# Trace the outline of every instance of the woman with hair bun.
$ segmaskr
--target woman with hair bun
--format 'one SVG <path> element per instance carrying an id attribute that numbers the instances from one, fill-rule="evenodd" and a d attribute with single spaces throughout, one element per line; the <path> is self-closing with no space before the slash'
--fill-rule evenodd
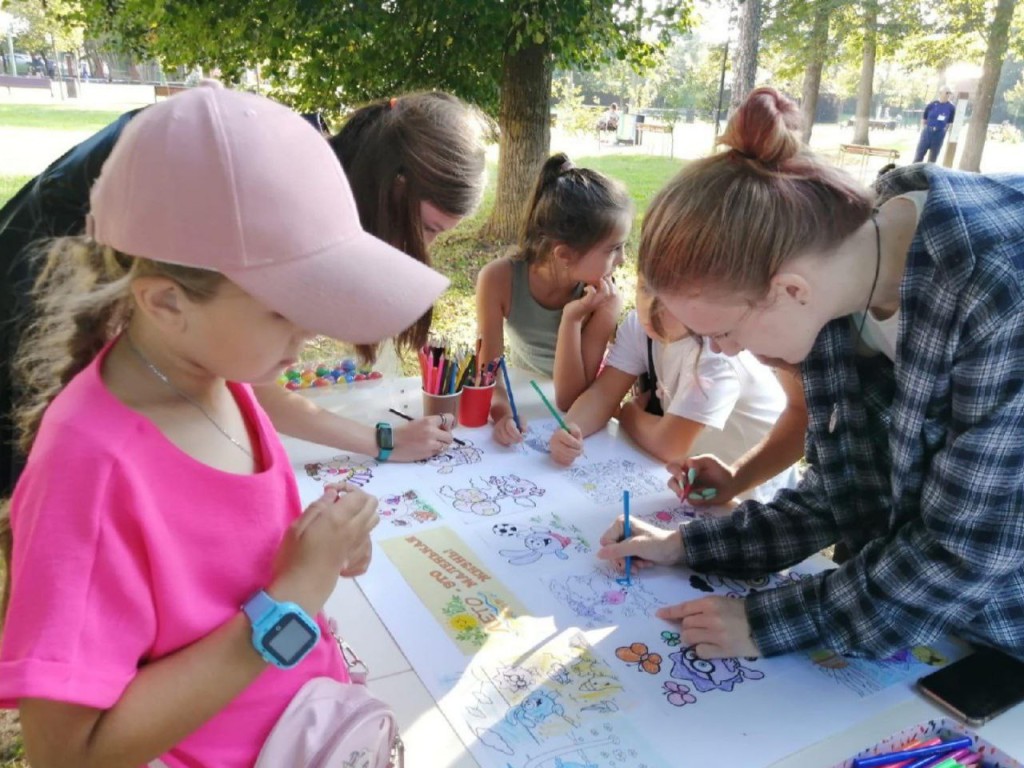
<path id="1" fill-rule="evenodd" d="M 633 522 L 632 537 L 620 543 L 621 520 L 604 535 L 600 555 L 608 560 L 629 556 L 744 577 L 779 571 L 832 544 L 842 544 L 851 555 L 838 568 L 739 600 L 709 597 L 662 609 L 660 616 L 680 623 L 682 639 L 702 657 L 766 656 L 823 646 L 840 653 L 881 657 L 952 633 L 1024 657 L 1024 299 L 1024 175 L 972 175 L 918 164 L 887 173 L 877 194 L 817 157 L 798 141 L 798 107 L 769 87 L 750 93 L 721 139 L 727 150 L 690 164 L 656 197 L 644 220 L 639 260 L 644 279 L 670 313 L 727 355 L 743 350 L 800 365 L 809 418 L 806 452 L 809 467 L 799 487 L 782 491 L 769 504 L 747 501 L 730 517 L 700 520 L 669 534 Z"/>

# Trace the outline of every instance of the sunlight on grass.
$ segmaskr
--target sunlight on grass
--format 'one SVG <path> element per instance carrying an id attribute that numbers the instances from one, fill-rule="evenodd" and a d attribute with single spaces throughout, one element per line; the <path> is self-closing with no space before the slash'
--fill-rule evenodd
<path id="1" fill-rule="evenodd" d="M 0 126 L 15 128 L 37 128 L 45 130 L 59 130 L 96 131 L 106 126 L 118 118 L 123 112 L 119 110 L 114 111 L 102 110 L 89 110 L 45 104 L 0 104 Z"/>

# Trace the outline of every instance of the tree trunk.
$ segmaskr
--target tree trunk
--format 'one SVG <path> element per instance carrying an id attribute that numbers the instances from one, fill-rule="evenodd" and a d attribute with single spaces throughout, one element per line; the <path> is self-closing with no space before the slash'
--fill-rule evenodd
<path id="1" fill-rule="evenodd" d="M 866 0 L 864 7 L 864 39 L 862 57 L 862 63 L 855 118 L 855 126 L 852 143 L 869 145 L 869 124 L 873 91 L 873 83 L 877 42 L 877 30 L 878 8 L 877 0 Z"/>
<path id="2" fill-rule="evenodd" d="M 986 53 L 983 66 L 983 73 L 978 85 L 974 100 L 973 111 L 959 166 L 961 170 L 978 172 L 987 134 L 987 128 L 991 115 L 995 91 L 999 80 L 1004 59 L 1007 50 L 1009 30 L 1017 0 L 998 0 L 994 18 L 988 30 Z"/>
<path id="3" fill-rule="evenodd" d="M 518 237 L 523 208 L 532 193 L 537 174 L 548 153 L 550 145 L 550 101 L 552 74 L 552 59 L 547 44 L 531 45 L 515 52 L 505 52 L 499 112 L 500 150 L 497 191 L 493 213 L 480 234 L 487 239 L 511 243 Z"/>
<path id="4" fill-rule="evenodd" d="M 90 73 L 92 77 L 100 77 L 102 59 L 97 45 L 94 41 L 86 39 L 83 44 L 90 67 Z"/>
<path id="5" fill-rule="evenodd" d="M 827 53 L 831 7 L 827 0 L 816 0 L 812 29 L 807 51 L 808 58 L 803 81 L 801 107 L 803 118 L 802 142 L 809 144 L 816 115 L 822 73 Z"/>
<path id="6" fill-rule="evenodd" d="M 739 106 L 750 91 L 754 89 L 756 81 L 761 22 L 761 0 L 741 0 L 741 13 L 739 23 L 739 37 L 737 43 L 734 76 L 730 105 L 730 114 Z"/>

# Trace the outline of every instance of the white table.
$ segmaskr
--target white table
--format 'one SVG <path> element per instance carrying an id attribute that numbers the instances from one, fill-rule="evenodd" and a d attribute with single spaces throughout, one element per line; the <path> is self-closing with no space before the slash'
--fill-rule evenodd
<path id="1" fill-rule="evenodd" d="M 325 607 L 328 614 L 343 617 L 347 638 L 370 668 L 369 687 L 395 709 L 406 747 L 407 768 L 477 768 L 478 764 L 466 750 L 407 659 L 357 585 L 353 580 L 341 579 Z M 773 763 L 770 768 L 828 768 L 904 728 L 948 715 L 921 696 L 876 714 L 830 738 Z M 315 402 L 330 410 L 369 423 L 396 419 L 387 409 L 392 407 L 418 417 L 422 411 L 418 378 L 382 380 L 375 385 L 314 394 Z M 1019 761 L 1024 762 L 1024 703 L 976 731 L 980 735 Z M 510 370 L 516 401 L 526 419 L 542 419 L 548 415 L 535 396 L 529 396 L 529 376 Z M 282 439 L 294 465 L 322 458 L 325 448 L 286 437 Z M 550 381 L 542 385 L 550 399 L 553 393 Z M 780 727 L 798 727 L 798 724 L 780 721 Z"/>

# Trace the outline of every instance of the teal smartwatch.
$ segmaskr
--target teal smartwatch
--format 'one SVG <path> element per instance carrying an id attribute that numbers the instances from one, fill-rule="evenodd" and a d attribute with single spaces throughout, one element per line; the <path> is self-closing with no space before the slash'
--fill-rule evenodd
<path id="1" fill-rule="evenodd" d="M 380 462 L 386 462 L 389 458 L 394 448 L 394 441 L 393 430 L 390 424 L 386 422 L 381 422 L 376 424 L 376 441 L 378 449 L 378 454 L 376 458 Z"/>
<path id="2" fill-rule="evenodd" d="M 278 602 L 261 589 L 241 607 L 252 624 L 252 643 L 263 659 L 282 669 L 292 669 L 309 653 L 320 639 L 320 628 L 299 605 L 291 602 Z"/>

